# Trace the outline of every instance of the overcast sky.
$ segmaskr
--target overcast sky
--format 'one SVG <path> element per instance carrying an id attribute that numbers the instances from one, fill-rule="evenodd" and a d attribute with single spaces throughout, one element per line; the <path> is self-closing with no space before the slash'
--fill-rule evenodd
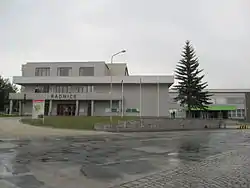
<path id="1" fill-rule="evenodd" d="M 180 53 L 186 40 L 190 40 L 194 46 L 200 61 L 200 67 L 203 68 L 210 88 L 250 88 L 250 0 L 244 0 L 0 0 L 0 59 L 1 65 L 0 74 L 7 77 L 17 76 L 21 74 L 21 65 L 28 61 L 79 61 L 104 60 L 109 62 L 112 54 L 122 49 L 126 49 L 127 53 L 116 57 L 114 61 L 127 63 L 131 74 L 173 74 L 176 64 L 180 58 Z"/>

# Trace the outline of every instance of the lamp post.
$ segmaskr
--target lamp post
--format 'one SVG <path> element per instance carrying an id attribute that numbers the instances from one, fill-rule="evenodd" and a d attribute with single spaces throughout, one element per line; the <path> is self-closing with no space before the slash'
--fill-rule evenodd
<path id="1" fill-rule="evenodd" d="M 112 126 L 112 94 L 113 86 L 112 73 L 111 71 L 114 57 L 118 55 L 126 52 L 126 50 L 121 50 L 123 51 L 120 51 L 116 53 L 111 56 L 111 66 L 109 70 L 110 72 L 110 122 Z"/>

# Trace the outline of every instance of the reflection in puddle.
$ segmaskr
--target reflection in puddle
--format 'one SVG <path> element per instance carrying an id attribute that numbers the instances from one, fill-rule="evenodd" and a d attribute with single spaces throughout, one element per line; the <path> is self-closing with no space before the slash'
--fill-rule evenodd
<path id="1" fill-rule="evenodd" d="M 16 156 L 16 150 L 11 148 L 17 147 L 16 146 L 16 145 L 9 143 L 2 143 L 0 144 L 0 148 L 5 150 L 3 154 L 1 151 L 0 149 L 0 177 L 2 178 L 5 177 L 13 176 L 13 168 L 12 161 Z M 7 153 L 6 150 L 6 149 L 9 149 Z"/>
<path id="2" fill-rule="evenodd" d="M 178 156 L 179 153 L 170 153 L 167 155 L 172 156 Z"/>

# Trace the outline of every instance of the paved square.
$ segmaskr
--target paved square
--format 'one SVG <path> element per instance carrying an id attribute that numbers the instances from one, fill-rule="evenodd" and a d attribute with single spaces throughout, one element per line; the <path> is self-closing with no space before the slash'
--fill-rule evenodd
<path id="1" fill-rule="evenodd" d="M 196 188 L 203 187 L 215 188 L 228 187 L 250 187 L 250 132 L 246 131 L 222 130 L 216 131 L 195 131 L 183 132 L 139 133 L 115 134 L 90 136 L 60 137 L 49 137 L 45 139 L 40 138 L 15 140 L 2 140 L 0 143 L 0 181 L 5 187 L 28 188 L 90 188 L 169 188 L 192 187 Z"/>

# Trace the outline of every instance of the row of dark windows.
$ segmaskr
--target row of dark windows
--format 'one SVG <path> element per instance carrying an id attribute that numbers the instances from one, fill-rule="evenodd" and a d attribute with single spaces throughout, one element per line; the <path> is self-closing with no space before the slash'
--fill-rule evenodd
<path id="1" fill-rule="evenodd" d="M 211 100 L 212 104 L 244 104 L 245 102 L 245 101 L 244 97 L 227 97 L 223 98 L 214 98 Z M 176 102 L 172 97 L 170 100 L 171 103 L 175 104 Z M 179 103 L 178 101 L 177 103 Z"/>
<path id="2" fill-rule="evenodd" d="M 94 86 L 90 85 L 84 86 L 76 86 L 72 87 L 71 85 L 58 86 L 48 85 L 45 85 L 41 86 L 37 86 L 34 90 L 35 93 L 81 93 L 94 92 Z"/>
<path id="3" fill-rule="evenodd" d="M 94 67 L 80 67 L 79 70 L 79 76 L 94 76 Z M 50 67 L 39 67 L 35 69 L 35 76 L 50 76 L 50 71 L 51 71 Z M 57 76 L 72 76 L 72 68 L 70 67 L 58 67 L 57 70 Z"/>

